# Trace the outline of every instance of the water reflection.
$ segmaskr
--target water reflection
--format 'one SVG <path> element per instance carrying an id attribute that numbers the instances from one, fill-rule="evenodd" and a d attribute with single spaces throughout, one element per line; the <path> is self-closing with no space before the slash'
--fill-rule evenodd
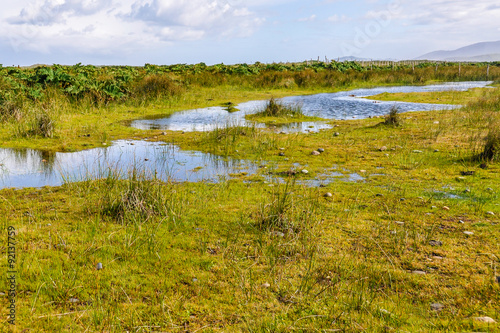
<path id="1" fill-rule="evenodd" d="M 358 119 L 386 115 L 395 104 L 402 112 L 413 111 L 424 111 L 454 109 L 457 105 L 430 104 L 395 102 L 380 102 L 363 98 L 383 93 L 400 93 L 446 91 L 463 91 L 473 88 L 484 87 L 492 82 L 480 81 L 482 82 L 461 82 L 447 83 L 425 86 L 411 86 L 387 87 L 368 89 L 360 89 L 335 93 L 331 93 L 303 96 L 294 96 L 281 99 L 284 104 L 291 105 L 300 105 L 306 115 L 319 117 L 327 119 Z M 210 131 L 217 127 L 229 125 L 239 125 L 244 126 L 254 124 L 245 120 L 245 115 L 256 113 L 264 108 L 268 101 L 251 101 L 237 105 L 238 112 L 229 112 L 223 107 L 213 107 L 183 111 L 154 119 L 145 119 L 133 121 L 130 125 L 135 128 L 147 130 L 147 129 L 185 131 Z M 325 123 L 310 123 L 302 125 L 292 124 L 275 128 L 277 131 L 290 132 L 312 132 L 331 127 Z M 257 124 L 258 127 L 269 127 L 264 124 Z"/>
<path id="2" fill-rule="evenodd" d="M 25 187 L 58 186 L 67 181 L 76 181 L 88 178 L 100 178 L 106 175 L 111 171 L 126 176 L 133 167 L 144 174 L 155 175 L 162 180 L 185 181 L 197 182 L 202 181 L 216 182 L 223 178 L 229 178 L 231 174 L 237 174 L 242 172 L 253 173 L 258 169 L 251 162 L 219 157 L 209 154 L 182 151 L 177 147 L 170 144 L 141 141 L 127 141 L 123 140 L 114 142 L 113 146 L 71 153 L 53 153 L 28 149 L 23 150 L 9 149 L 0 149 L 0 188 L 13 187 Z"/>

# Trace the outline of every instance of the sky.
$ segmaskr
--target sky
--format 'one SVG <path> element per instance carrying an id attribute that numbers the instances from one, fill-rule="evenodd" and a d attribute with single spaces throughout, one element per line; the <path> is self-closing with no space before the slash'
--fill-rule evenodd
<path id="1" fill-rule="evenodd" d="M 392 0 L 388 1 L 366 0 L 305 0 L 299 1 L 285 0 L 12 0 L 0 0 L 7 3 L 0 12 L 0 65 L 62 64 L 127 65 L 195 63 L 217 64 L 301 61 L 312 59 L 330 60 L 350 56 L 372 59 L 412 59 L 430 51 L 454 49 L 478 42 L 500 40 L 500 5 L 497 0 Z"/>

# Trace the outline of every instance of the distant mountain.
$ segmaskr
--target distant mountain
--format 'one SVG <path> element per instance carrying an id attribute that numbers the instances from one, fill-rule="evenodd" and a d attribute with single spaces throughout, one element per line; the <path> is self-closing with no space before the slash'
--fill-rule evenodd
<path id="1" fill-rule="evenodd" d="M 415 59 L 418 60 L 426 60 L 449 61 L 470 61 L 474 62 L 491 61 L 500 61 L 500 41 L 496 41 L 494 42 L 483 42 L 474 44 L 450 51 L 437 51 L 425 54 Z"/>
<path id="2" fill-rule="evenodd" d="M 370 59 L 356 57 L 354 56 L 345 56 L 347 57 L 343 57 L 336 59 L 341 62 L 348 61 L 370 61 Z"/>

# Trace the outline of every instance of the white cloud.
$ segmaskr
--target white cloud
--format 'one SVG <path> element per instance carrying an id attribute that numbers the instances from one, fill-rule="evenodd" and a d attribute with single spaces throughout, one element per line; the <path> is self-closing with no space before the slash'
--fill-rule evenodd
<path id="1" fill-rule="evenodd" d="M 95 51 L 101 48 L 108 48 L 119 45 L 135 44 L 128 49 L 133 50 L 138 47 L 161 43 L 168 44 L 169 41 L 195 40 L 207 37 L 235 38 L 251 35 L 264 21 L 237 0 L 120 0 L 49 0 L 19 0 L 18 7 L 0 14 L 0 40 L 7 41 L 16 52 L 27 50 L 45 53 L 49 53 L 51 49 L 64 48 L 71 50 L 84 52 Z"/>
<path id="2" fill-rule="evenodd" d="M 311 22 L 316 20 L 316 15 L 312 14 L 314 15 L 308 16 L 310 17 L 300 18 L 297 20 L 300 22 L 304 22 L 311 21 Z"/>

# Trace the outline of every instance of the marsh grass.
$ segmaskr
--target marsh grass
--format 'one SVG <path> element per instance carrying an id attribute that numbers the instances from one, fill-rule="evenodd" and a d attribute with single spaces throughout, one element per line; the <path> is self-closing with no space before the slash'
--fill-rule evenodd
<path id="1" fill-rule="evenodd" d="M 391 107 L 390 111 L 385 117 L 385 119 L 384 124 L 390 126 L 397 127 L 402 125 L 402 122 L 399 108 L 396 106 L 392 106 L 394 107 Z"/>
<path id="2" fill-rule="evenodd" d="M 485 139 L 484 148 L 483 152 L 479 156 L 480 159 L 487 161 L 496 161 L 500 160 L 500 122 L 495 123 L 497 124 L 492 125 Z"/>
<path id="3" fill-rule="evenodd" d="M 282 103 L 273 98 L 271 98 L 267 103 L 265 109 L 260 112 L 255 114 L 256 116 L 279 117 L 285 117 L 283 118 L 292 117 L 300 117 L 304 115 L 302 109 L 297 106 L 289 106 Z"/>

